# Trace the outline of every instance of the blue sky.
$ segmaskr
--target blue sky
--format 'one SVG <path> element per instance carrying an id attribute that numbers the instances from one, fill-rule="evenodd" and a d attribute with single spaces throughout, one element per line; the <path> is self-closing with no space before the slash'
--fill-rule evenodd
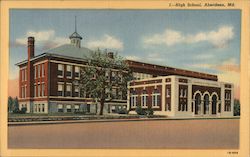
<path id="1" fill-rule="evenodd" d="M 27 58 L 27 52 L 26 48 L 27 36 L 31 35 L 35 37 L 36 41 L 35 56 L 49 49 L 62 44 L 69 43 L 68 36 L 74 32 L 74 17 L 77 16 L 77 31 L 83 37 L 82 46 L 94 49 L 98 47 L 114 51 L 125 58 L 163 65 L 216 74 L 221 78 L 221 81 L 238 82 L 239 78 L 240 48 L 240 34 L 241 12 L 237 10 L 142 10 L 47 10 L 33 10 L 11 9 L 10 14 L 10 79 L 18 78 L 18 69 L 14 64 Z"/>

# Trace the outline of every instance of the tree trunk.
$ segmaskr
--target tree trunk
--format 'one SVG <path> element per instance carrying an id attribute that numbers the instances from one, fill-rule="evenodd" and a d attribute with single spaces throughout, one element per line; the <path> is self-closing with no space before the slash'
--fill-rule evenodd
<path id="1" fill-rule="evenodd" d="M 104 104 L 105 100 L 103 99 L 101 99 L 100 104 L 100 115 L 103 115 Z"/>

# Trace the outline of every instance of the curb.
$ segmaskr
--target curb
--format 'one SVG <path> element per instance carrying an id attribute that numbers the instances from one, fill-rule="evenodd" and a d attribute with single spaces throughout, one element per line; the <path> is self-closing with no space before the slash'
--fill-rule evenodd
<path id="1" fill-rule="evenodd" d="M 120 122 L 137 121 L 153 121 L 158 120 L 156 121 L 163 120 L 198 120 L 217 120 L 234 119 L 240 119 L 240 117 L 224 117 L 220 118 L 212 117 L 197 117 L 193 118 L 193 117 L 191 118 L 147 118 L 129 119 L 110 119 L 92 120 L 76 120 L 58 121 L 42 121 L 24 122 L 8 122 L 8 126 L 12 126 L 27 125 L 37 125 L 54 124 L 59 124 L 76 123 L 90 123 L 107 122 Z"/>

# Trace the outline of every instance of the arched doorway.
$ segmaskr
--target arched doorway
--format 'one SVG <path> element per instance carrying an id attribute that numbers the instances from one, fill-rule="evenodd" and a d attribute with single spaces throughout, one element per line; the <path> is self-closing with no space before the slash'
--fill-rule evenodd
<path id="1" fill-rule="evenodd" d="M 203 111 L 204 114 L 209 113 L 209 96 L 207 93 L 204 97 L 204 113 Z"/>
<path id="2" fill-rule="evenodd" d="M 201 96 L 198 92 L 195 96 L 195 114 L 197 115 L 199 113 L 201 106 Z"/>
<path id="3" fill-rule="evenodd" d="M 212 97 L 212 114 L 216 114 L 217 102 L 217 97 L 218 96 L 214 95 Z"/>

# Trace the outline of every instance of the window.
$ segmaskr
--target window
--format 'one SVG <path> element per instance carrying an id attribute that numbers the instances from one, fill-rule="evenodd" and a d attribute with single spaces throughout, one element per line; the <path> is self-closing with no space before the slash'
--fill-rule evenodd
<path id="1" fill-rule="evenodd" d="M 62 104 L 58 104 L 57 109 L 58 107 L 58 112 L 63 112 L 63 105 Z"/>
<path id="2" fill-rule="evenodd" d="M 41 64 L 42 77 L 44 77 L 45 73 L 44 64 Z"/>
<path id="3" fill-rule="evenodd" d="M 183 97 L 183 89 L 180 89 L 180 97 Z"/>
<path id="4" fill-rule="evenodd" d="M 73 96 L 78 97 L 80 97 L 79 86 L 75 86 L 75 90 L 74 88 L 75 92 L 75 95 Z"/>
<path id="5" fill-rule="evenodd" d="M 58 96 L 63 96 L 64 92 L 63 94 L 64 88 L 64 84 L 62 83 L 58 83 Z"/>
<path id="6" fill-rule="evenodd" d="M 136 94 L 134 93 L 130 96 L 130 100 L 131 108 L 136 108 L 137 104 L 137 99 L 138 95 L 134 95 Z"/>
<path id="7" fill-rule="evenodd" d="M 39 79 L 40 77 L 40 65 L 37 66 L 38 70 L 38 75 L 37 75 Z"/>
<path id="8" fill-rule="evenodd" d="M 67 112 L 71 112 L 71 105 L 67 105 L 66 107 L 67 111 L 66 109 Z"/>
<path id="9" fill-rule="evenodd" d="M 38 104 L 38 112 L 41 112 L 41 106 L 42 105 Z"/>
<path id="10" fill-rule="evenodd" d="M 72 90 L 72 85 L 71 84 L 67 84 L 66 87 L 66 96 L 71 96 Z"/>
<path id="11" fill-rule="evenodd" d="M 34 112 L 37 112 L 37 104 L 35 104 L 34 108 Z"/>
<path id="12" fill-rule="evenodd" d="M 184 89 L 183 92 L 183 97 L 186 98 L 187 96 L 187 89 Z"/>
<path id="13" fill-rule="evenodd" d="M 38 92 L 37 96 L 40 97 L 41 96 L 40 92 L 41 94 L 40 89 L 40 84 L 37 85 L 38 91 Z"/>
<path id="14" fill-rule="evenodd" d="M 168 94 L 166 94 L 169 99 L 170 96 L 170 89 L 168 88 L 167 87 L 166 92 Z"/>
<path id="15" fill-rule="evenodd" d="M 66 77 L 68 78 L 72 78 L 72 66 L 71 65 L 67 65 L 66 68 Z"/>
<path id="16" fill-rule="evenodd" d="M 115 81 L 115 78 L 116 74 L 113 70 L 111 73 L 111 81 Z"/>
<path id="17" fill-rule="evenodd" d="M 75 79 L 79 79 L 80 77 L 80 67 L 76 66 L 75 67 Z"/>
<path id="18" fill-rule="evenodd" d="M 112 88 L 112 97 L 113 99 L 117 98 L 117 97 L 116 90 L 117 92 L 116 88 Z"/>
<path id="19" fill-rule="evenodd" d="M 152 107 L 159 107 L 160 105 L 160 93 L 158 91 L 154 91 L 154 93 L 152 93 Z"/>
<path id="20" fill-rule="evenodd" d="M 74 105 L 75 111 L 79 111 L 80 108 L 79 105 L 75 105 L 75 107 Z"/>
<path id="21" fill-rule="evenodd" d="M 42 87 L 41 85 L 42 91 L 41 96 L 44 96 L 45 94 L 45 83 L 42 83 Z"/>
<path id="22" fill-rule="evenodd" d="M 42 112 L 45 112 L 45 106 L 46 105 L 42 104 Z"/>
<path id="23" fill-rule="evenodd" d="M 144 93 L 141 95 L 141 103 L 142 107 L 147 107 L 147 100 L 148 94 Z"/>
<path id="24" fill-rule="evenodd" d="M 60 64 L 58 64 L 58 70 L 57 75 L 59 78 L 63 78 L 64 72 L 64 65 Z"/>
<path id="25" fill-rule="evenodd" d="M 36 90 L 37 87 L 35 83 L 34 86 L 34 97 L 38 96 L 36 94 L 37 88 Z"/>

